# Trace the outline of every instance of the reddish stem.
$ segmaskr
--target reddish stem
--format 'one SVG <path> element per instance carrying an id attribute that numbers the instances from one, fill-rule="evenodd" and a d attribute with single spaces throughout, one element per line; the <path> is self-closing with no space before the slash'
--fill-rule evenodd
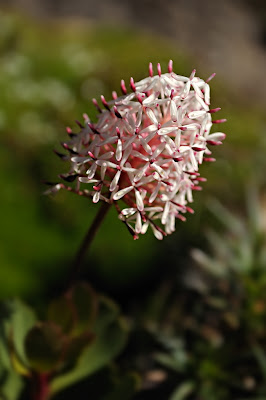
<path id="1" fill-rule="evenodd" d="M 77 280 L 76 279 L 79 274 L 82 262 L 83 262 L 87 251 L 98 230 L 108 211 L 111 205 L 110 203 L 103 202 L 94 219 L 91 226 L 89 228 L 78 251 L 70 272 L 70 283 L 73 283 L 73 280 Z"/>
<path id="2" fill-rule="evenodd" d="M 48 375 L 43 373 L 42 373 L 35 375 L 35 386 L 33 391 L 33 395 L 32 399 L 35 400 L 48 400 L 50 395 L 49 380 Z"/>

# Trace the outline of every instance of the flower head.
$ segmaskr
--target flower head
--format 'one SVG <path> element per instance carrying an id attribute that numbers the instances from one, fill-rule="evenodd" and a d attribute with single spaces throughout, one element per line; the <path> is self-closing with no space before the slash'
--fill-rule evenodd
<path id="1" fill-rule="evenodd" d="M 60 182 L 48 191 L 53 192 L 64 188 L 89 197 L 96 203 L 100 200 L 115 204 L 119 213 L 119 217 L 136 238 L 150 226 L 158 240 L 174 231 L 176 218 L 185 220 L 184 213 L 194 211 L 187 205 L 193 201 L 192 191 L 201 190 L 200 182 L 205 180 L 198 172 L 199 165 L 207 161 L 213 161 L 208 145 L 220 145 L 225 136 L 223 132 L 209 133 L 213 123 L 220 123 L 226 120 L 212 121 L 212 114 L 220 109 L 210 109 L 210 88 L 208 82 L 196 77 L 194 69 L 189 77 L 177 75 L 172 71 L 172 60 L 168 66 L 168 73 L 162 74 L 160 64 L 157 65 L 158 75 L 153 75 L 152 65 L 149 66 L 149 76 L 136 83 L 131 77 L 130 82 L 131 90 L 128 94 L 125 82 L 121 80 L 121 87 L 123 95 L 119 97 L 113 91 L 113 100 L 108 102 L 101 96 L 103 110 L 94 98 L 93 102 L 99 112 L 97 123 L 92 123 L 87 115 L 84 115 L 84 125 L 79 123 L 81 130 L 76 134 L 67 128 L 71 139 L 62 146 L 69 151 L 67 155 L 58 154 L 71 163 L 70 173 L 60 176 L 67 182 L 77 181 L 75 189 Z M 119 208 L 123 201 L 125 208 Z"/>

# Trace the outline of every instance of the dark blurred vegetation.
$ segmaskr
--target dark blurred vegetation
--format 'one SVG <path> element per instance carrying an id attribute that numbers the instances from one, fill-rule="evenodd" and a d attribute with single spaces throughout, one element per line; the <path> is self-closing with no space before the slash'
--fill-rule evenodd
<path id="1" fill-rule="evenodd" d="M 265 187 L 265 136 L 266 122 L 265 111 L 241 96 L 218 77 L 211 82 L 213 107 L 222 106 L 219 116 L 228 118 L 228 122 L 221 127 L 228 134 L 225 143 L 213 152 L 218 162 L 202 167 L 201 172 L 208 180 L 202 193 L 195 194 L 195 216 L 189 216 L 187 223 L 177 222 L 177 232 L 160 243 L 149 233 L 134 242 L 113 211 L 108 215 L 88 255 L 83 277 L 91 282 L 96 289 L 112 295 L 120 303 L 132 329 L 128 344 L 118 361 L 123 371 L 137 371 L 142 378 L 142 389 L 134 398 L 139 399 L 204 400 L 251 399 L 262 400 L 266 398 L 266 354 L 265 331 L 266 309 L 265 286 L 265 227 L 261 225 L 265 212 L 265 203 L 262 194 Z M 197 61 L 180 52 L 172 42 L 128 29 L 100 26 L 78 21 L 37 22 L 23 16 L 0 12 L 0 85 L 1 183 L 0 298 L 4 299 L 16 295 L 38 305 L 44 314 L 44 302 L 52 297 L 64 287 L 73 257 L 98 207 L 85 199 L 66 192 L 60 193 L 55 197 L 47 197 L 42 194 L 46 188 L 42 181 L 56 181 L 58 173 L 63 173 L 66 167 L 53 153 L 53 148 L 60 150 L 60 142 L 66 138 L 65 126 L 75 127 L 74 120 L 81 119 L 85 111 L 95 120 L 96 114 L 90 99 L 104 94 L 108 100 L 113 89 L 119 91 L 121 77 L 128 83 L 131 75 L 136 81 L 146 76 L 149 62 L 161 62 L 164 71 L 169 59 L 173 59 L 175 72 L 186 75 L 197 65 Z M 132 398 L 135 384 L 128 375 L 121 380 L 119 366 L 97 372 L 94 377 L 71 389 L 73 397 L 79 396 L 80 390 L 93 391 L 95 399 Z M 103 379 L 112 388 L 115 380 L 118 390 L 111 396 L 106 394 L 100 383 Z M 210 197 L 214 197 L 224 206 L 208 206 Z M 197 75 L 206 78 L 214 71 L 200 70 Z M 201 251 L 194 251 L 194 260 L 191 256 L 191 249 L 198 247 Z M 209 258 L 205 252 L 211 252 L 214 258 Z M 118 394 L 125 387 L 124 397 Z M 219 217 L 226 226 L 221 228 Z M 250 212 L 247 216 L 246 203 Z"/>

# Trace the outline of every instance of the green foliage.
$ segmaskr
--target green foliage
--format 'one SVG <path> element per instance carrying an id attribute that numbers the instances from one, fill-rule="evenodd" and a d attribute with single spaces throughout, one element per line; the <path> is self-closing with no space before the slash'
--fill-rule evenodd
<path id="1" fill-rule="evenodd" d="M 0 378 L 3 388 L 1 394 L 4 400 L 16 400 L 22 387 L 22 382 L 19 375 L 26 375 L 29 381 L 34 383 L 38 376 L 46 376 L 48 380 L 49 390 L 52 395 L 81 380 L 86 378 L 107 365 L 117 356 L 126 344 L 127 336 L 127 328 L 125 322 L 121 319 L 119 309 L 111 300 L 97 295 L 88 284 L 80 282 L 67 291 L 62 297 L 53 301 L 48 309 L 48 320 L 41 322 L 36 321 L 33 311 L 20 301 L 13 300 L 10 315 L 3 324 L 4 329 L 0 344 Z M 136 379 L 130 376 L 120 383 L 118 391 L 132 392 Z"/>
<path id="2" fill-rule="evenodd" d="M 64 341 L 64 337 L 61 330 L 59 326 L 50 322 L 40 323 L 32 328 L 28 333 L 25 340 L 25 347 L 27 358 L 30 368 L 41 373 L 49 372 L 55 370 L 63 355 L 65 345 Z"/>
<path id="3" fill-rule="evenodd" d="M 94 373 L 112 360 L 122 349 L 125 345 L 127 336 L 127 330 L 124 321 L 119 318 L 119 312 L 116 306 L 109 300 L 104 298 L 99 298 L 99 309 L 95 324 L 94 331 L 96 336 L 94 341 L 81 355 L 72 369 L 54 378 L 51 384 L 51 391 L 54 393 L 67 387 L 75 382 L 85 378 L 85 377 Z"/>

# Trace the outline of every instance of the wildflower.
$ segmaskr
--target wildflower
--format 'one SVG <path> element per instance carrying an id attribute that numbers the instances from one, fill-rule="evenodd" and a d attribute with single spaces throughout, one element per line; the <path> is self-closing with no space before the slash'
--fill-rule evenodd
<path id="1" fill-rule="evenodd" d="M 173 72 L 171 60 L 168 66 L 168 73 L 162 74 L 160 64 L 157 65 L 158 74 L 154 76 L 152 64 L 150 64 L 148 77 L 136 83 L 130 78 L 131 90 L 128 94 L 125 82 L 120 82 L 123 95 L 119 97 L 113 91 L 113 100 L 108 102 L 101 95 L 102 109 L 94 98 L 93 102 L 99 112 L 98 122 L 92 123 L 87 115 L 84 115 L 84 125 L 79 123 L 81 130 L 77 135 L 67 128 L 71 140 L 63 144 L 69 155 L 60 155 L 63 160 L 68 160 L 71 164 L 70 173 L 60 176 L 68 182 L 76 181 L 76 188 L 62 183 L 54 186 L 48 191 L 55 192 L 62 188 L 71 190 L 81 195 L 92 197 L 94 204 L 101 200 L 115 205 L 121 219 L 126 225 L 135 238 L 145 233 L 150 226 L 156 238 L 161 239 L 175 230 L 175 219 L 185 220 L 184 213 L 194 211 L 187 205 L 193 201 L 193 191 L 201 189 L 200 184 L 203 180 L 198 171 L 199 165 L 207 161 L 214 161 L 208 146 L 221 144 L 226 135 L 222 132 L 210 133 L 212 123 L 220 123 L 226 120 L 212 121 L 212 114 L 221 109 L 210 109 L 210 88 L 208 82 L 196 77 L 194 69 L 189 77 L 177 75 Z M 120 209 L 119 204 L 123 202 L 127 207 Z"/>

